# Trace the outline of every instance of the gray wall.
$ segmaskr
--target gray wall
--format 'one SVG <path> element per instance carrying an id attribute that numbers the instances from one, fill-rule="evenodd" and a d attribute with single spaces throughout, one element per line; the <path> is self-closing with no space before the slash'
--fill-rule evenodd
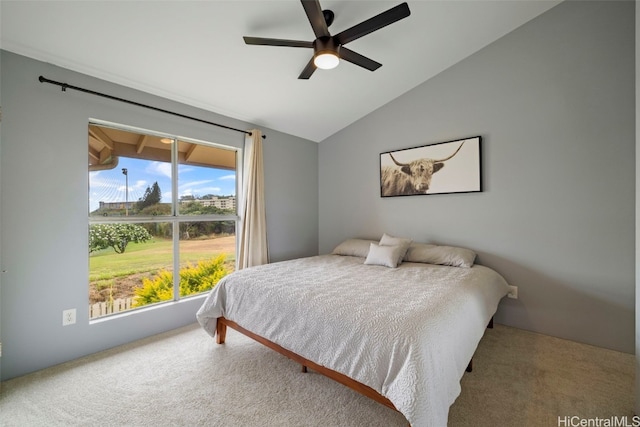
<path id="1" fill-rule="evenodd" d="M 252 125 L 112 84 L 10 53 L 2 50 L 2 143 L 0 154 L 1 175 L 0 200 L 2 209 L 0 219 L 2 262 L 2 293 L 0 327 L 3 347 L 2 378 L 6 379 L 117 345 L 192 323 L 202 301 L 201 297 L 143 310 L 92 324 L 88 323 L 87 126 L 89 117 L 239 147 L 244 141 L 243 134 L 73 91 L 61 92 L 59 87 L 38 82 L 38 75 L 60 81 L 243 129 L 251 129 Z M 264 129 L 267 136 L 264 147 L 267 218 L 270 256 L 273 260 L 318 254 L 318 188 L 317 143 Z M 62 328 L 62 310 L 77 307 L 77 324 Z"/>
<path id="2" fill-rule="evenodd" d="M 345 238 L 356 236 L 378 238 L 385 232 L 421 241 L 464 246 L 478 251 L 478 261 L 501 272 L 510 283 L 519 287 L 519 300 L 503 300 L 495 320 L 508 325 L 631 353 L 634 349 L 634 223 L 635 195 L 634 110 L 634 2 L 568 2 L 561 4 L 328 139 L 320 143 L 320 253 L 326 253 Z M 483 136 L 483 172 L 485 188 L 483 193 L 380 198 L 379 193 L 379 156 L 382 152 L 476 135 Z"/>
<path id="3" fill-rule="evenodd" d="M 265 200 L 267 211 L 267 237 L 269 244 L 269 261 L 275 262 L 305 256 L 317 255 L 318 235 L 318 144 L 269 129 L 267 139 L 264 145 L 265 179 Z"/>

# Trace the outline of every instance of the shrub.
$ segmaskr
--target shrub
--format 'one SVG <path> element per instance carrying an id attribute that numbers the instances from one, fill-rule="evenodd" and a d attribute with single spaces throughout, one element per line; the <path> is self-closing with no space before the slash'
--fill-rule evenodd
<path id="1" fill-rule="evenodd" d="M 204 292 L 211 289 L 225 276 L 231 272 L 225 266 L 226 254 L 221 254 L 209 261 L 201 261 L 195 266 L 189 263 L 186 267 L 180 270 L 180 295 L 181 297 Z M 135 289 L 136 299 L 133 307 L 138 307 L 157 302 L 173 300 L 173 275 L 171 271 L 161 270 L 155 279 L 151 280 L 147 278 L 143 278 L 143 286 Z"/>

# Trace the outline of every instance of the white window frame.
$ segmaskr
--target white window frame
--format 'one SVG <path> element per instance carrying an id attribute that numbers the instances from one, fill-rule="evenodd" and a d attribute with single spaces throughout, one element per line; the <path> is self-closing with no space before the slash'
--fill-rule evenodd
<path id="1" fill-rule="evenodd" d="M 97 224 L 120 223 L 172 223 L 173 253 L 173 272 L 180 272 L 180 235 L 179 231 L 180 223 L 187 222 L 234 221 L 236 233 L 235 256 L 235 269 L 238 269 L 239 262 L 238 258 L 240 241 L 237 237 L 241 224 L 241 219 L 239 213 L 242 198 L 241 196 L 242 182 L 243 150 L 240 148 L 167 133 L 159 132 L 137 127 L 90 118 L 86 126 L 94 125 L 122 130 L 129 132 L 172 139 L 174 142 L 171 146 L 172 190 L 172 204 L 171 215 L 165 216 L 97 217 L 88 216 L 88 225 Z M 177 140 L 190 143 L 219 148 L 236 152 L 236 178 L 235 182 L 236 202 L 236 215 L 206 214 L 196 216 L 180 215 L 179 210 L 178 178 L 178 147 Z M 151 308 L 159 308 L 183 300 L 191 298 L 204 297 L 202 293 L 181 298 L 179 285 L 180 279 L 180 274 L 173 274 L 173 300 L 158 303 L 90 319 L 90 323 L 99 322 L 123 315 L 128 315 L 134 312 Z"/>

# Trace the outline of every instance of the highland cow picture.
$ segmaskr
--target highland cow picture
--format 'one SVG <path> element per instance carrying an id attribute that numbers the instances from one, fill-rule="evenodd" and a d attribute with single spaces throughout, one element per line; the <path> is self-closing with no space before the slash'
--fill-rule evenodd
<path id="1" fill-rule="evenodd" d="M 427 145 L 394 151 L 380 153 L 380 183 L 381 197 L 480 192 L 482 191 L 481 167 L 481 136 Z"/>

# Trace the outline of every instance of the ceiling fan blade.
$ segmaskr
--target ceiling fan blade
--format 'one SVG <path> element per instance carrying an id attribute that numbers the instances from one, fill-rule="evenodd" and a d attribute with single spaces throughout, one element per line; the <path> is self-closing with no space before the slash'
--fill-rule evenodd
<path id="1" fill-rule="evenodd" d="M 313 48 L 313 42 L 281 39 L 265 38 L 244 36 L 243 38 L 246 44 L 251 45 L 262 45 L 277 46 L 294 47 Z"/>
<path id="2" fill-rule="evenodd" d="M 410 12 L 409 8 L 406 2 L 405 2 L 356 25 L 337 34 L 333 38 L 339 45 L 343 45 L 384 27 L 409 16 Z"/>
<path id="3" fill-rule="evenodd" d="M 369 70 L 374 71 L 383 65 L 382 64 L 368 58 L 342 46 L 341 45 L 340 52 L 340 58 Z"/>
<path id="4" fill-rule="evenodd" d="M 308 63 L 299 76 L 298 79 L 309 79 L 316 69 L 317 68 L 314 63 L 314 58 L 312 57 Z"/>
<path id="5" fill-rule="evenodd" d="M 318 0 L 301 0 L 304 9 L 316 37 L 317 38 L 322 37 L 326 37 L 330 36 L 330 35 L 320 4 Z"/>

